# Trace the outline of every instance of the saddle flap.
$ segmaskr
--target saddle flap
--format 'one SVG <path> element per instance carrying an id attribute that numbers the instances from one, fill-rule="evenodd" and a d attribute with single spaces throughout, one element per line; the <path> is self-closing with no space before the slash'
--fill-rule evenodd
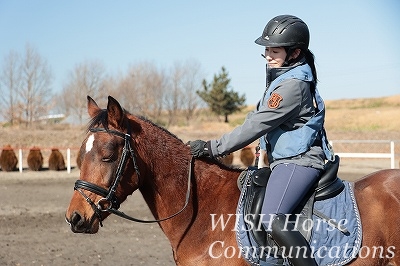
<path id="1" fill-rule="evenodd" d="M 258 186 L 265 187 L 267 184 L 271 173 L 271 169 L 268 167 L 263 167 L 254 172 L 253 177 L 253 183 Z"/>

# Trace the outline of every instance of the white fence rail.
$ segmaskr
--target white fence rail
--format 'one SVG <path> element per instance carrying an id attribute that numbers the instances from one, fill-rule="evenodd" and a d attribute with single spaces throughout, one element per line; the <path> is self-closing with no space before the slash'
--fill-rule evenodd
<path id="1" fill-rule="evenodd" d="M 334 144 L 360 144 L 358 145 L 365 144 L 390 144 L 390 148 L 387 150 L 390 151 L 386 153 L 376 152 L 361 152 L 357 153 L 349 152 L 336 152 L 334 153 L 343 158 L 381 158 L 386 159 L 384 158 L 390 159 L 391 168 L 394 169 L 395 167 L 395 143 L 394 141 L 384 140 L 331 140 L 330 143 L 334 149 L 335 151 L 335 148 Z"/>
<path id="2" fill-rule="evenodd" d="M 379 159 L 390 159 L 390 166 L 392 169 L 395 168 L 395 142 L 399 143 L 400 141 L 382 140 L 331 140 L 330 143 L 334 149 L 335 153 L 336 154 L 343 158 L 356 158 Z M 71 165 L 71 150 L 69 147 L 66 151 L 66 169 L 68 173 L 71 173 L 72 166 Z M 18 166 L 19 172 L 23 172 L 23 150 L 18 148 Z M 399 152 L 399 147 L 397 147 L 397 152 Z"/>

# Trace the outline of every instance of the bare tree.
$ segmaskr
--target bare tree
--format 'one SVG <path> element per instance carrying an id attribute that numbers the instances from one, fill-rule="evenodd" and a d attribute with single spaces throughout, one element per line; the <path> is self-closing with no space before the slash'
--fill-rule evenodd
<path id="1" fill-rule="evenodd" d="M 203 76 L 202 76 L 200 63 L 197 61 L 189 60 L 183 63 L 176 62 L 171 70 L 171 73 L 169 77 L 170 82 L 166 90 L 165 97 L 164 96 L 165 108 L 168 113 L 168 125 L 176 124 L 180 114 L 184 114 L 187 124 L 189 122 L 198 106 L 200 99 L 196 92 L 202 85 Z"/>
<path id="2" fill-rule="evenodd" d="M 165 85 L 165 76 L 162 70 L 159 70 L 153 63 L 145 62 L 131 66 L 125 76 L 120 79 L 117 89 L 117 93 L 121 99 L 122 104 L 130 111 L 139 115 L 145 116 L 156 121 L 157 122 L 163 108 L 162 101 Z"/>
<path id="3" fill-rule="evenodd" d="M 94 98 L 105 99 L 106 95 L 103 84 L 106 78 L 105 75 L 105 68 L 101 62 L 97 61 L 86 61 L 76 65 L 74 69 L 70 72 L 67 84 L 63 86 L 63 89 L 61 94 L 67 114 L 71 114 L 77 117 L 80 124 L 82 124 L 87 112 L 87 102 L 86 97 L 88 95 Z"/>
<path id="4" fill-rule="evenodd" d="M 52 72 L 45 59 L 44 60 L 33 47 L 28 44 L 26 45 L 25 54 L 21 61 L 21 86 L 18 92 L 21 102 L 20 106 L 22 109 L 22 117 L 26 122 L 27 125 L 31 125 L 33 121 L 37 119 L 42 115 L 46 114 L 51 107 L 48 104 L 51 98 L 51 92 Z"/>
<path id="5" fill-rule="evenodd" d="M 179 112 L 182 108 L 183 100 L 183 84 L 182 84 L 184 77 L 185 73 L 185 69 L 183 65 L 179 62 L 175 62 L 174 66 L 171 70 L 170 78 L 170 82 L 166 88 L 166 92 L 164 96 L 165 108 L 168 113 L 168 125 L 172 125 L 176 123 Z"/>
<path id="6" fill-rule="evenodd" d="M 20 56 L 14 51 L 12 51 L 4 57 L 4 65 L 1 73 L 0 80 L 0 85 L 1 91 L 0 96 L 0 100 L 3 106 L 2 109 L 3 109 L 2 114 L 4 118 L 12 125 L 16 123 L 18 119 L 18 92 L 21 86 Z"/>
<path id="7" fill-rule="evenodd" d="M 189 124 L 189 122 L 192 118 L 201 101 L 200 98 L 196 92 L 202 88 L 202 82 L 204 78 L 204 74 L 201 68 L 200 62 L 193 60 L 188 60 L 185 64 L 185 74 L 183 78 L 182 84 L 183 88 L 183 92 L 182 96 L 183 96 L 182 106 L 184 115 L 185 115 L 186 123 Z"/>

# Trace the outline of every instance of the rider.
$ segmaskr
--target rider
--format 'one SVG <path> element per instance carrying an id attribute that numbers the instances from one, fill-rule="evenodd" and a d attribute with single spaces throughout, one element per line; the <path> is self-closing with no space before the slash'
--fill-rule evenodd
<path id="1" fill-rule="evenodd" d="M 255 40 L 255 43 L 265 47 L 266 69 L 266 89 L 255 110 L 249 113 L 243 123 L 232 131 L 223 135 L 220 139 L 206 141 L 198 140 L 189 142 L 191 152 L 194 157 L 200 157 L 204 156 L 213 157 L 223 156 L 240 149 L 260 138 L 260 147 L 266 150 L 272 171 L 268 183 L 262 208 L 264 228 L 279 246 L 290 247 L 305 247 L 306 255 L 291 260 L 296 265 L 317 265 L 311 255 L 311 250 L 308 244 L 299 232 L 295 230 L 283 230 L 285 215 L 292 212 L 317 180 L 325 164 L 325 160 L 333 160 L 333 154 L 327 142 L 324 127 L 325 107 L 316 87 L 317 81 L 317 76 L 313 53 L 308 49 L 309 43 L 309 30 L 306 24 L 299 18 L 291 15 L 281 15 L 271 19 L 265 27 L 261 37 Z M 282 260 L 277 258 L 274 265 L 281 265 Z"/>

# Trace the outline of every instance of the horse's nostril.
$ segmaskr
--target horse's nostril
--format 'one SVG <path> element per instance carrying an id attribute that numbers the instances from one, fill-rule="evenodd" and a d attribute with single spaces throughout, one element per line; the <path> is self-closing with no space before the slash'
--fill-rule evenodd
<path id="1" fill-rule="evenodd" d="M 71 218 L 71 223 L 75 225 L 75 224 L 79 223 L 79 222 L 81 219 L 81 215 L 79 213 L 75 212 L 73 212 Z"/>
<path id="2" fill-rule="evenodd" d="M 82 219 L 82 217 L 77 211 L 73 212 L 71 216 L 69 221 L 71 228 L 72 231 L 78 233 L 78 232 L 82 232 L 85 230 L 84 227 L 84 219 Z"/>
<path id="3" fill-rule="evenodd" d="M 79 213 L 75 212 L 73 212 L 73 213 L 70 220 L 71 224 L 75 226 L 82 222 L 81 215 Z"/>

